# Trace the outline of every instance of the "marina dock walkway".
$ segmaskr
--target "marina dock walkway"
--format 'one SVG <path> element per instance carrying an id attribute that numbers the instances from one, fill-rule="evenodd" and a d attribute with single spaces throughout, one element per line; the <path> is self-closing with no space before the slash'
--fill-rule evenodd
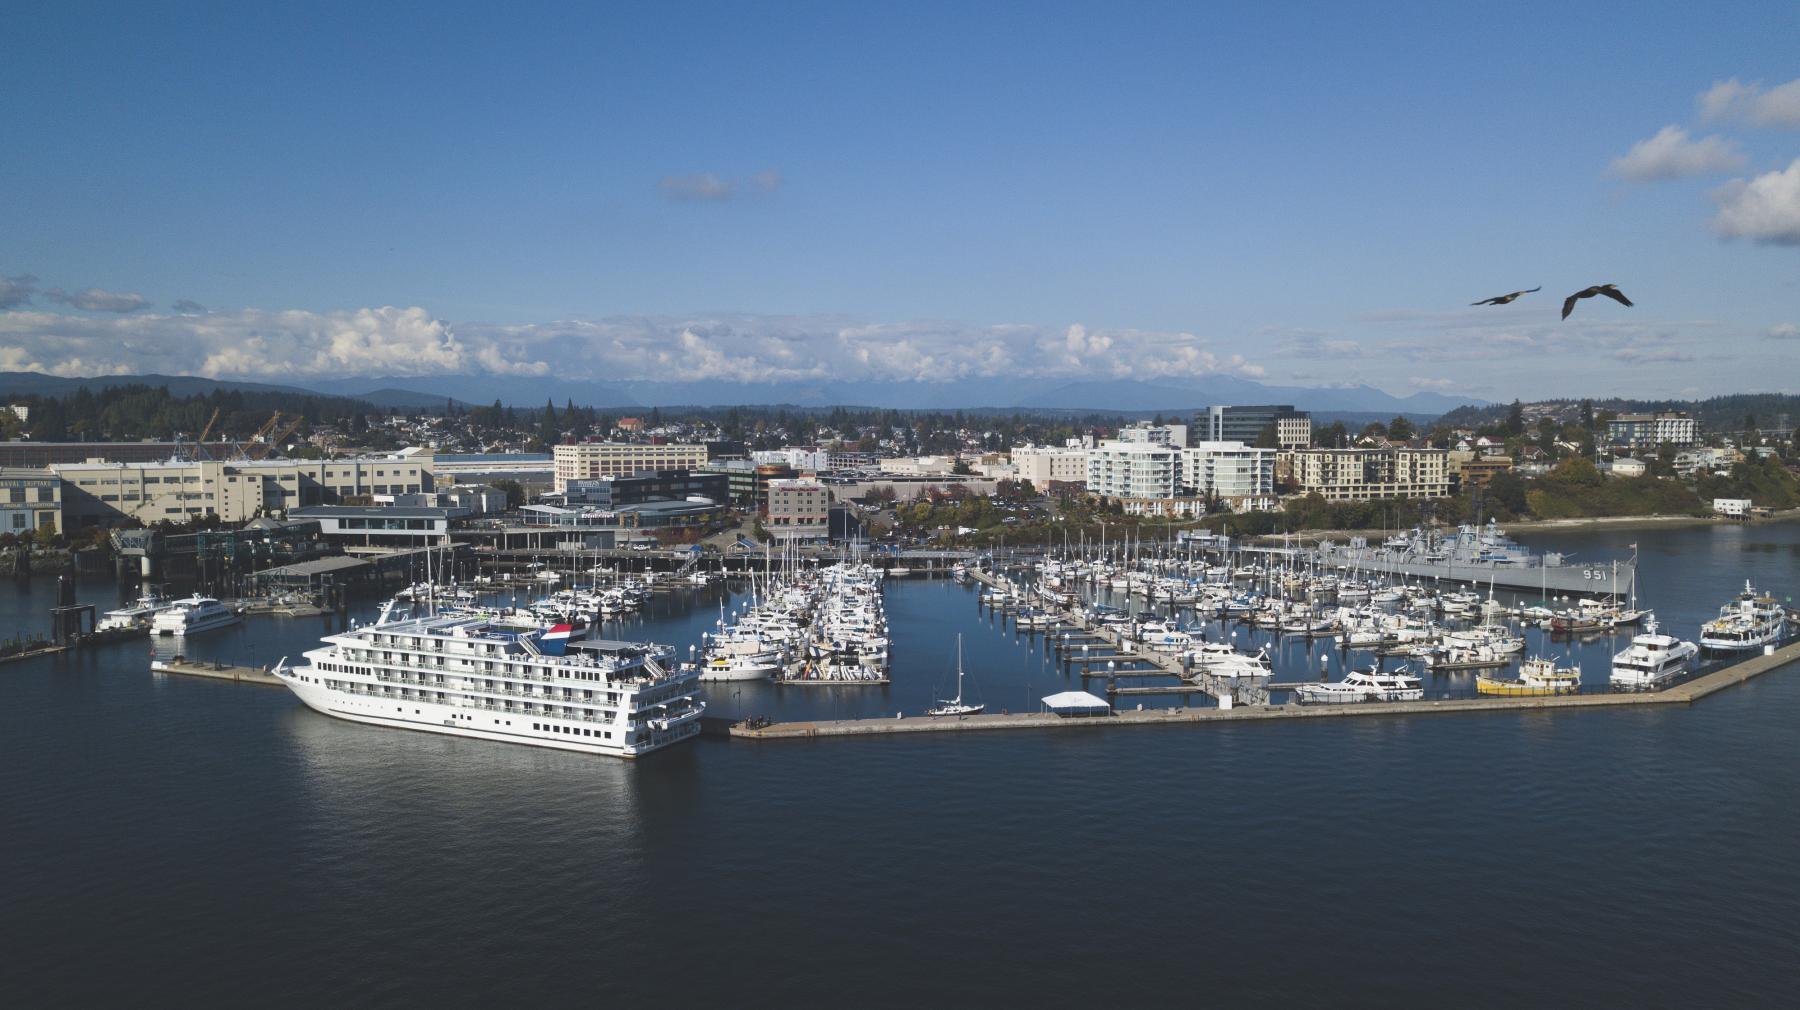
<path id="1" fill-rule="evenodd" d="M 1658 692 L 1602 693 L 1533 697 L 1483 697 L 1401 702 L 1365 702 L 1317 705 L 1237 704 L 1230 708 L 1204 707 L 1119 710 L 1105 716 L 1065 717 L 1046 712 L 985 714 L 957 717 L 913 717 L 767 723 L 759 726 L 709 719 L 708 733 L 738 739 L 769 740 L 1020 729 L 1100 729 L 1108 727 L 1246 722 L 1266 720 L 1415 715 L 1438 713 L 1506 712 L 1636 707 L 1650 705 L 1691 704 L 1712 694 L 1800 660 L 1800 641 L 1763 655 L 1757 655 Z M 1090 636 L 1096 632 L 1121 654 L 1109 658 L 1152 663 L 1179 677 L 1185 674 L 1175 657 L 1151 652 L 1127 653 L 1127 644 L 1108 629 L 1084 629 L 1083 639 L 1101 645 Z M 989 588 L 1000 584 L 992 575 L 972 569 L 970 576 Z M 1058 614 L 1066 623 L 1072 615 Z"/>
<path id="2" fill-rule="evenodd" d="M 178 660 L 154 660 L 151 665 L 151 673 L 173 674 L 277 687 L 285 687 L 281 680 L 262 668 L 195 662 Z"/>

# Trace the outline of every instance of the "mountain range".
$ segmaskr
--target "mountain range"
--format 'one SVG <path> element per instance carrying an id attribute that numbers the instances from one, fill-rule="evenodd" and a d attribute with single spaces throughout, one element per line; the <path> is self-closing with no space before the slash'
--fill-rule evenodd
<path id="1" fill-rule="evenodd" d="M 366 399 L 386 391 L 430 392 L 468 402 L 483 403 L 497 399 L 516 406 L 534 406 L 546 400 L 595 407 L 636 408 L 684 406 L 779 405 L 810 407 L 854 406 L 891 409 L 1036 408 L 1104 411 L 1189 410 L 1211 404 L 1289 403 L 1312 411 L 1343 411 L 1437 415 L 1464 404 L 1484 405 L 1487 401 L 1424 391 L 1400 398 L 1366 385 L 1322 388 L 1276 386 L 1224 375 L 1192 379 L 1101 379 L 1071 382 L 1064 379 L 913 381 L 794 381 L 747 384 L 716 381 L 598 381 L 480 375 L 389 377 L 371 379 L 309 380 L 304 384 L 318 391 Z"/>
<path id="2" fill-rule="evenodd" d="M 137 384 L 166 387 L 176 395 L 191 395 L 220 389 L 349 397 L 388 409 L 435 408 L 452 399 L 462 404 L 483 404 L 498 400 L 517 407 L 534 407 L 544 402 L 623 409 L 687 406 L 791 406 L 809 408 L 840 406 L 892 409 L 1049 409 L 1106 412 L 1189 411 L 1212 404 L 1282 403 L 1319 413 L 1438 415 L 1462 405 L 1486 405 L 1484 400 L 1423 392 L 1400 398 L 1370 386 L 1316 387 L 1275 386 L 1226 375 L 1187 379 L 1098 379 L 1072 382 L 1059 379 L 916 381 L 839 381 L 743 383 L 716 381 L 601 381 L 484 375 L 323 379 L 304 379 L 285 384 L 157 374 L 67 378 L 31 372 L 0 372 L 0 395 L 59 395 L 84 386 L 97 390 Z"/>

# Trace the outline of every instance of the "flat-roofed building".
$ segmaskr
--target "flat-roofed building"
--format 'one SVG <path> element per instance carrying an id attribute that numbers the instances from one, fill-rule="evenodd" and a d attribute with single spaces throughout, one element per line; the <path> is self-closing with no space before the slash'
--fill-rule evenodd
<path id="1" fill-rule="evenodd" d="M 97 462 L 53 465 L 49 471 L 62 479 L 65 523 L 70 528 L 108 524 L 131 518 L 149 525 L 160 521 L 187 522 L 210 514 L 231 523 L 306 506 L 337 503 L 347 498 L 415 494 L 434 489 L 428 457 L 377 457 L 329 460 L 209 460 L 120 463 Z"/>
<path id="2" fill-rule="evenodd" d="M 1045 491 L 1054 483 L 1068 483 L 1085 484 L 1088 477 L 1088 450 L 1080 447 L 1057 447 L 1026 445 L 1012 447 L 1010 457 L 1017 479 L 1031 482 L 1038 491 Z"/>
<path id="3" fill-rule="evenodd" d="M 628 476 L 644 471 L 689 470 L 701 468 L 709 460 L 706 445 L 676 443 L 658 444 L 589 442 L 554 446 L 552 450 L 554 469 L 554 491 L 563 494 L 569 481 L 611 476 Z"/>
<path id="4" fill-rule="evenodd" d="M 23 536 L 44 528 L 59 534 L 62 530 L 62 481 L 54 474 L 42 469 L 18 468 L 0 468 L 0 532 Z"/>
<path id="5" fill-rule="evenodd" d="M 1296 484 L 1301 493 L 1317 493 L 1328 500 L 1339 501 L 1446 497 L 1450 492 L 1446 450 L 1392 446 L 1339 449 L 1317 448 L 1284 452 L 1278 458 L 1278 471 Z"/>
<path id="6" fill-rule="evenodd" d="M 1206 440 L 1184 450 L 1183 483 L 1193 494 L 1231 499 L 1266 499 L 1274 493 L 1276 450 L 1254 447 L 1238 441 L 1215 442 Z"/>
<path id="7" fill-rule="evenodd" d="M 1608 438 L 1612 445 L 1636 448 L 1652 448 L 1665 443 L 1680 446 L 1691 446 L 1697 441 L 1697 425 L 1695 419 L 1679 412 L 1620 414 L 1608 422 Z"/>
<path id="8" fill-rule="evenodd" d="M 763 525 L 777 541 L 819 541 L 829 538 L 831 494 L 827 487 L 815 480 L 785 479 L 769 481 Z"/>
<path id="9" fill-rule="evenodd" d="M 1196 419 L 1200 430 L 1198 440 L 1215 442 L 1236 441 L 1254 446 L 1272 424 L 1275 429 L 1276 446 L 1283 449 L 1303 448 L 1312 445 L 1312 422 L 1309 413 L 1297 410 L 1291 405 L 1214 405 Z"/>

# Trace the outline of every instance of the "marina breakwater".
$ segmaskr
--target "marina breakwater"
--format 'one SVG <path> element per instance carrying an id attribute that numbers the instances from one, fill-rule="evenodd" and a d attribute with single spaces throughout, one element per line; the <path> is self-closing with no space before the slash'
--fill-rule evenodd
<path id="1" fill-rule="evenodd" d="M 768 722 L 708 720 L 707 735 L 750 740 L 771 740 L 1022 729 L 1096 730 L 1114 727 L 1220 724 L 1276 720 L 1424 715 L 1433 714 L 1629 708 L 1689 704 L 1800 660 L 1800 642 L 1794 642 L 1658 691 L 1625 693 L 1606 692 L 1528 697 L 1487 696 L 1400 702 L 1363 702 L 1321 705 L 1240 703 L 1224 706 L 1115 710 L 1095 716 L 1066 716 L 1048 712 L 993 713 L 956 717 L 907 716 L 888 718 Z M 1093 671 L 1089 676 L 1169 675 L 1197 685 L 1182 691 L 1217 696 L 1234 693 L 1227 682 L 1208 683 L 1204 672 L 1186 668 L 1172 655 L 1147 650 L 1129 651 L 1129 643 L 1112 629 L 1091 627 L 1073 612 L 1057 611 L 1059 626 L 1076 629 L 1077 640 L 1094 643 L 1083 665 L 1103 661 L 1144 670 L 1144 674 Z M 992 589 L 1003 583 L 985 571 L 971 570 L 970 577 Z M 1114 693 L 1127 694 L 1139 689 L 1126 688 Z"/>

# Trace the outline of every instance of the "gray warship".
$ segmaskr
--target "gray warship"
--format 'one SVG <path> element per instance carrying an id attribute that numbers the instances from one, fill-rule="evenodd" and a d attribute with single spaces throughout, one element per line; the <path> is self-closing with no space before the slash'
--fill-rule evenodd
<path id="1" fill-rule="evenodd" d="M 1558 552 L 1536 553 L 1508 538 L 1492 519 L 1485 527 L 1466 523 L 1450 534 L 1418 528 L 1373 545 L 1365 537 L 1352 537 L 1345 545 L 1323 540 L 1315 551 L 1317 562 L 1326 566 L 1400 577 L 1460 582 L 1516 590 L 1569 594 L 1625 596 L 1634 590 L 1635 558 L 1575 561 Z"/>

